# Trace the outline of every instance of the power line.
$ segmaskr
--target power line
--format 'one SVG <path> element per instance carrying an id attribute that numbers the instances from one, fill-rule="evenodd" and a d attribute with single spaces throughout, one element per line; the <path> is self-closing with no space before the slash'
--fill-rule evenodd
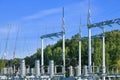
<path id="1" fill-rule="evenodd" d="M 7 36 L 5 45 L 5 49 L 2 57 L 4 60 L 7 55 L 7 49 L 9 37 L 11 28 L 11 25 L 9 25 L 8 33 Z"/>
<path id="2" fill-rule="evenodd" d="M 19 26 L 18 28 L 16 37 L 14 50 L 13 53 L 13 60 L 15 57 L 16 49 L 18 38 L 19 30 Z"/>

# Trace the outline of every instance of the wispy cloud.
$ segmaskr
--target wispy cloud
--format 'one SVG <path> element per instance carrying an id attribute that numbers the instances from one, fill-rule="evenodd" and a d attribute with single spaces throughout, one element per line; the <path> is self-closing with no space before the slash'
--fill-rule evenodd
<path id="1" fill-rule="evenodd" d="M 61 11 L 61 8 L 52 8 L 54 9 L 49 9 L 41 11 L 37 13 L 24 17 L 23 16 L 23 20 L 28 20 L 37 19 L 47 16 L 58 13 Z"/>

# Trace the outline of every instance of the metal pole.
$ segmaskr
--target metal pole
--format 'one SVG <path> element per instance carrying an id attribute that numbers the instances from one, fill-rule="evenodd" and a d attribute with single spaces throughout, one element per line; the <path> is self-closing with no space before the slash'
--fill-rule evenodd
<path id="1" fill-rule="evenodd" d="M 80 71 L 79 75 L 81 75 L 81 21 L 80 19 L 80 23 L 79 32 L 79 71 L 80 69 L 79 73 Z"/>
<path id="2" fill-rule="evenodd" d="M 90 0 L 88 0 L 88 20 L 87 24 L 88 28 L 88 73 L 91 73 L 91 34 L 90 21 Z"/>
<path id="3" fill-rule="evenodd" d="M 88 28 L 88 72 L 91 73 L 91 30 L 92 29 Z"/>
<path id="4" fill-rule="evenodd" d="M 63 33 L 63 61 L 64 71 L 63 71 L 65 75 L 65 37 Z"/>
<path id="5" fill-rule="evenodd" d="M 63 11 L 62 24 L 62 31 L 63 33 L 62 38 L 63 42 L 62 44 L 63 52 L 62 50 L 63 63 L 63 72 L 65 77 L 65 34 L 64 21 L 64 8 L 63 6 Z"/>
<path id="6" fill-rule="evenodd" d="M 106 71 L 105 62 L 105 34 L 104 27 L 102 27 L 103 32 L 102 41 L 102 66 L 103 76 L 102 80 L 105 80 L 105 76 L 104 76 Z"/>
<path id="7" fill-rule="evenodd" d="M 43 46 L 44 48 L 43 43 L 43 38 L 41 38 L 41 74 L 44 74 L 44 59 L 43 52 L 44 54 L 43 50 Z"/>
<path id="8" fill-rule="evenodd" d="M 79 41 L 79 65 L 80 71 L 79 75 L 81 75 L 81 41 Z"/>

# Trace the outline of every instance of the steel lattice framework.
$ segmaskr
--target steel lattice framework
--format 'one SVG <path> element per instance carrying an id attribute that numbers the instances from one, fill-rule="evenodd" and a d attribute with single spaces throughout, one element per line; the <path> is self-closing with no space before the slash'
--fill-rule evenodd
<path id="1" fill-rule="evenodd" d="M 108 20 L 97 23 L 91 24 L 88 25 L 89 28 L 97 27 L 108 26 L 112 26 L 112 24 L 116 24 L 120 25 L 120 18 L 118 18 L 116 19 Z"/>
<path id="2" fill-rule="evenodd" d="M 61 32 L 54 33 L 43 35 L 41 36 L 42 40 L 44 38 L 49 38 L 62 36 L 64 32 L 63 31 Z"/>
<path id="3" fill-rule="evenodd" d="M 103 69 L 102 67 L 102 71 L 103 77 L 102 75 L 102 80 L 105 80 L 106 67 L 105 64 L 105 33 L 104 26 L 108 26 L 112 27 L 112 24 L 116 24 L 120 25 L 120 18 L 112 19 L 113 20 L 108 20 L 96 23 L 92 24 L 90 24 L 90 16 L 88 16 L 88 20 L 89 22 L 87 26 L 88 26 L 88 61 L 89 71 L 91 74 L 91 67 L 90 69 L 91 65 L 91 28 L 97 27 L 102 28 L 102 33 L 103 31 L 102 35 L 103 33 L 102 40 L 102 65 Z M 90 14 L 90 13 L 89 12 L 89 14 Z"/>

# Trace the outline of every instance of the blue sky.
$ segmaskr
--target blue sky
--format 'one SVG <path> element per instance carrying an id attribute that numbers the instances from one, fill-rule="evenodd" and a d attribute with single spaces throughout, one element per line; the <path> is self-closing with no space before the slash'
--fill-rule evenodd
<path id="1" fill-rule="evenodd" d="M 47 34 L 61 31 L 62 19 L 62 8 L 64 5 L 65 11 L 65 16 L 64 21 L 65 19 L 66 38 L 70 38 L 79 31 L 80 17 L 81 17 L 83 26 L 84 25 L 86 25 L 87 21 L 87 11 L 88 5 L 87 7 L 88 1 L 86 0 L 0 0 L 0 58 L 5 52 L 5 47 L 7 35 L 10 29 L 10 32 L 8 41 L 7 48 L 6 47 L 7 54 L 6 58 L 9 59 L 13 57 L 13 53 L 15 46 L 15 41 L 16 43 L 16 46 L 15 57 L 19 57 L 23 58 L 26 56 L 32 55 L 32 54 L 36 52 L 37 48 L 39 48 L 41 47 L 40 36 L 44 34 Z M 91 0 L 91 22 L 93 23 L 111 19 L 120 18 L 120 9 L 119 5 L 120 1 L 118 0 Z M 62 38 L 53 39 L 55 40 L 47 39 L 45 41 L 45 45 L 49 44 L 53 44 L 58 40 Z M 92 29 L 92 35 L 98 34 L 101 33 L 101 29 L 97 28 L 93 28 L 95 29 Z M 110 31 L 114 29 L 119 29 L 119 25 L 113 25 L 113 27 L 111 28 L 106 26 L 105 30 L 108 31 Z M 87 36 L 87 27 L 85 26 L 83 27 L 82 28 L 82 37 Z M 18 29 L 19 26 L 19 29 L 18 38 L 17 43 L 16 41 L 16 37 Z"/>

